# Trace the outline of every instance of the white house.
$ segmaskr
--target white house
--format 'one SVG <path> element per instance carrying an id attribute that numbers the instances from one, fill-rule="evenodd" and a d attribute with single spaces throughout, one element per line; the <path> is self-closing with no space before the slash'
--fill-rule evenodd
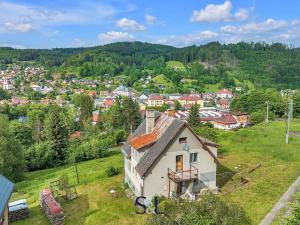
<path id="1" fill-rule="evenodd" d="M 12 81 L 9 79 L 4 79 L 3 82 L 3 89 L 6 90 L 12 90 L 14 87 Z"/>
<path id="2" fill-rule="evenodd" d="M 233 98 L 233 94 L 230 90 L 226 89 L 221 89 L 223 90 L 219 90 L 217 93 L 217 98 L 225 98 L 229 99 Z"/>
<path id="3" fill-rule="evenodd" d="M 30 84 L 32 85 L 30 86 L 34 91 L 41 92 L 42 91 L 42 87 L 38 85 L 34 84 Z"/>
<path id="4" fill-rule="evenodd" d="M 162 195 L 168 197 L 174 196 L 187 197 L 194 199 L 196 194 L 203 190 L 209 189 L 214 191 L 217 190 L 216 184 L 217 154 L 217 144 L 196 135 L 193 131 L 184 121 L 153 111 L 146 111 L 146 118 L 129 138 L 122 148 L 122 151 L 124 155 L 125 181 L 136 196 L 143 196 L 149 199 L 157 195 Z"/>

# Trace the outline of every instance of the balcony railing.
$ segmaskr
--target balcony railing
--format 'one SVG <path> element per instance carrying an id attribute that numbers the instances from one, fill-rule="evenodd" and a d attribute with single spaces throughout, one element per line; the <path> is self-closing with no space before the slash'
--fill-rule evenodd
<path id="1" fill-rule="evenodd" d="M 176 171 L 176 172 L 168 168 L 168 176 L 171 180 L 175 182 L 179 182 L 191 180 L 199 178 L 198 177 L 198 169 L 193 166 L 191 166 L 190 170 Z"/>

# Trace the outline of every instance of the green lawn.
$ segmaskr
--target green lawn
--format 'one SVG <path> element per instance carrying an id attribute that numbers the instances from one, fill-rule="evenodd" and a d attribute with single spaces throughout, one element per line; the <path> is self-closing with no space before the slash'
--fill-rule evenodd
<path id="1" fill-rule="evenodd" d="M 218 84 L 206 84 L 205 87 L 205 91 L 208 92 L 217 92 L 220 88 L 219 89 L 220 83 L 216 83 Z"/>
<path id="2" fill-rule="evenodd" d="M 180 70 L 184 71 L 186 70 L 184 64 L 182 62 L 178 61 L 168 61 L 167 63 L 166 61 L 166 66 L 169 68 Z"/>
<path id="3" fill-rule="evenodd" d="M 253 128 L 242 129 L 236 132 L 232 132 L 222 133 L 220 143 L 222 146 L 223 155 L 220 156 L 221 166 L 219 168 L 217 181 L 222 188 L 222 194 L 229 193 L 223 197 L 238 203 L 244 208 L 246 212 L 252 219 L 254 224 L 258 224 L 260 221 L 269 211 L 287 189 L 292 182 L 300 175 L 300 138 L 291 137 L 289 145 L 285 144 L 285 121 L 277 121 L 271 123 L 267 126 L 263 124 L 252 127 Z M 300 120 L 293 120 L 292 131 L 300 131 Z M 241 175 L 249 180 L 249 183 L 241 187 L 240 182 Z M 255 167 L 258 162 L 262 162 L 262 166 L 253 172 L 249 174 L 248 171 Z"/>
<path id="4" fill-rule="evenodd" d="M 170 80 L 166 77 L 164 77 L 166 76 L 162 74 L 157 76 L 156 76 L 152 79 L 154 83 L 158 85 L 159 84 L 163 85 L 167 88 L 175 88 L 175 87 L 172 81 Z"/>
<path id="5" fill-rule="evenodd" d="M 111 156 L 104 158 L 85 162 L 78 164 L 78 169 L 80 177 L 80 185 L 77 186 L 78 198 L 69 202 L 62 202 L 62 206 L 66 217 L 65 219 L 66 225 L 74 225 L 89 224 L 93 225 L 104 224 L 141 224 L 145 216 L 135 214 L 135 208 L 133 202 L 122 193 L 123 173 L 113 177 L 107 178 L 104 171 L 107 167 L 112 165 L 118 167 L 122 172 L 123 163 L 122 156 L 119 149 L 113 151 Z M 30 216 L 28 219 L 14 223 L 16 225 L 46 225 L 50 224 L 38 204 L 39 191 L 49 186 L 49 182 L 58 179 L 60 175 L 65 173 L 69 176 L 71 184 L 76 184 L 76 178 L 74 166 L 67 166 L 58 168 L 26 173 L 26 180 L 16 184 L 17 192 L 13 194 L 12 200 L 26 198 L 29 204 L 30 210 Z M 120 193 L 118 197 L 113 198 L 108 191 L 115 188 Z"/>
<path id="6" fill-rule="evenodd" d="M 300 174 L 300 138 L 292 137 L 289 145 L 285 145 L 285 121 L 276 121 L 267 125 L 263 124 L 237 131 L 220 132 L 220 142 L 219 157 L 221 164 L 218 169 L 217 182 L 222 191 L 224 198 L 240 204 L 251 218 L 254 224 L 258 224 L 260 221 L 273 206 L 290 185 Z M 102 224 L 143 224 L 144 216 L 136 215 L 134 204 L 121 193 L 119 197 L 113 198 L 108 191 L 113 188 L 122 193 L 123 174 L 109 178 L 105 177 L 104 169 L 111 165 L 118 167 L 122 172 L 123 163 L 122 156 L 119 150 L 114 150 L 112 155 L 106 158 L 83 162 L 78 165 L 81 183 L 77 188 L 79 195 L 78 199 L 62 204 L 66 217 L 66 225 L 81 224 L 97 225 Z M 13 196 L 13 200 L 26 198 L 29 204 L 31 216 L 26 220 L 15 223 L 17 225 L 45 225 L 49 224 L 46 218 L 38 205 L 38 194 L 41 189 L 47 187 L 50 181 L 57 180 L 63 172 L 69 175 L 71 183 L 76 184 L 76 178 L 73 165 L 58 168 L 26 173 L 26 180 L 17 184 L 17 191 Z M 294 120 L 291 131 L 300 131 L 300 120 Z M 248 171 L 261 161 L 262 166 L 249 175 Z M 241 176 L 249 179 L 249 183 L 243 186 L 239 185 Z"/>

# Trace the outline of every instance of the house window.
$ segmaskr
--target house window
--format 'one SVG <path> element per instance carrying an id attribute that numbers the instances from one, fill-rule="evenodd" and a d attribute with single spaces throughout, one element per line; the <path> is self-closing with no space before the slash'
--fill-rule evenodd
<path id="1" fill-rule="evenodd" d="M 187 143 L 187 137 L 183 137 L 179 138 L 179 144 L 186 143 Z"/>
<path id="2" fill-rule="evenodd" d="M 198 153 L 191 153 L 190 156 L 190 161 L 191 163 L 196 162 L 198 162 Z"/>

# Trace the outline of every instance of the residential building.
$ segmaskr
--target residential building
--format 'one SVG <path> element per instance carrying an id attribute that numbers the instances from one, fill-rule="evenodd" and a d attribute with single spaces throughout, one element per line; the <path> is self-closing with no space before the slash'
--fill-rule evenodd
<path id="1" fill-rule="evenodd" d="M 158 95 L 151 95 L 148 99 L 148 106 L 153 107 L 159 107 L 163 105 L 164 103 L 164 98 L 162 96 Z"/>
<path id="2" fill-rule="evenodd" d="M 245 127 L 249 125 L 250 123 L 250 115 L 248 113 L 240 112 L 233 112 L 231 113 L 235 119 L 239 124 L 240 126 Z"/>
<path id="3" fill-rule="evenodd" d="M 2 85 L 4 90 L 12 90 L 14 87 L 12 81 L 9 79 L 4 79 L 3 81 L 3 85 Z"/>
<path id="4" fill-rule="evenodd" d="M 183 96 L 178 99 L 178 100 L 182 107 L 185 107 L 189 105 L 198 104 L 200 108 L 204 106 L 204 102 L 202 98 L 199 96 L 187 95 L 189 96 Z"/>
<path id="5" fill-rule="evenodd" d="M 136 89 L 135 91 L 134 89 L 130 87 L 126 87 L 122 85 L 120 86 L 113 91 L 113 93 L 119 96 L 128 97 L 135 97 L 136 93 Z"/>
<path id="6" fill-rule="evenodd" d="M 8 225 L 9 223 L 9 210 L 8 206 L 9 200 L 13 192 L 14 188 L 14 184 L 4 176 L 0 175 L 0 225 Z"/>
<path id="7" fill-rule="evenodd" d="M 223 90 L 219 90 L 217 93 L 217 98 L 225 98 L 229 99 L 233 98 L 233 94 L 230 90 L 226 89 L 221 89 Z"/>
<path id="8" fill-rule="evenodd" d="M 230 109 L 230 104 L 228 100 L 226 99 L 221 98 L 221 99 L 218 100 L 216 105 L 218 109 L 222 110 L 223 111 L 229 111 Z"/>
<path id="9" fill-rule="evenodd" d="M 209 189 L 215 191 L 217 190 L 216 184 L 217 144 L 196 135 L 186 122 L 164 114 L 147 110 L 146 117 L 137 129 L 128 139 L 122 148 L 124 156 L 125 181 L 136 196 L 145 196 L 148 200 L 156 195 L 160 195 L 168 197 L 175 196 L 194 200 L 197 194 Z"/>

